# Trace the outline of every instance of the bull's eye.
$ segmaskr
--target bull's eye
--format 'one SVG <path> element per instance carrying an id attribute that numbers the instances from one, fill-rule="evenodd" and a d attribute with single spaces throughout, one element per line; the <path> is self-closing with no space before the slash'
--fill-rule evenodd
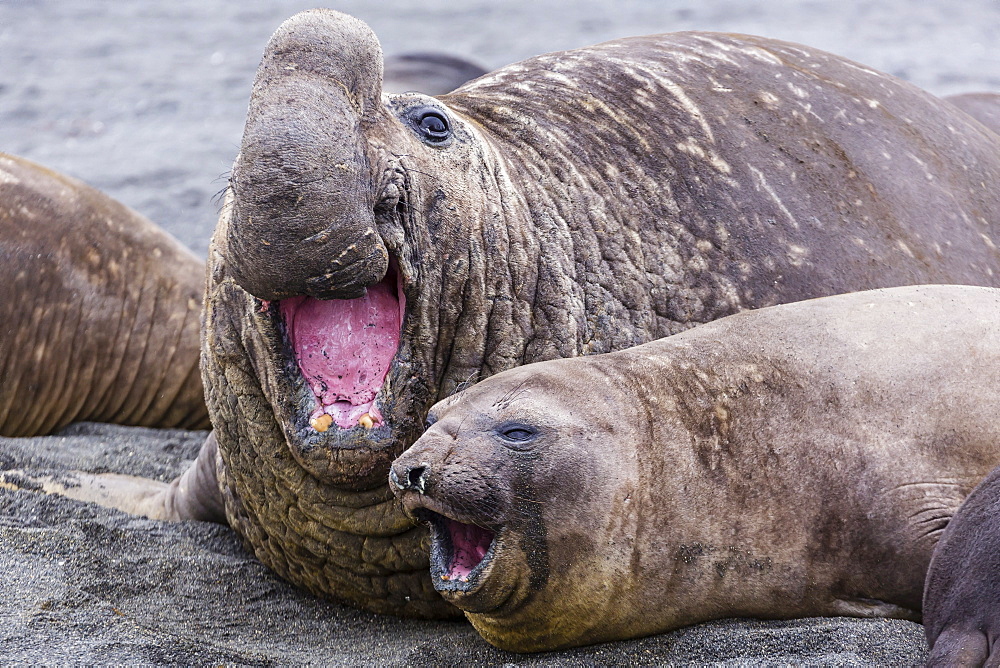
<path id="1" fill-rule="evenodd" d="M 450 139 L 452 135 L 449 121 L 447 116 L 442 110 L 432 107 L 417 107 L 408 113 L 410 123 L 420 138 L 427 143 L 434 144 L 441 144 Z"/>
<path id="2" fill-rule="evenodd" d="M 428 113 L 423 116 L 420 121 L 421 128 L 428 136 L 436 139 L 446 137 L 449 132 L 447 121 L 443 116 L 435 113 Z"/>

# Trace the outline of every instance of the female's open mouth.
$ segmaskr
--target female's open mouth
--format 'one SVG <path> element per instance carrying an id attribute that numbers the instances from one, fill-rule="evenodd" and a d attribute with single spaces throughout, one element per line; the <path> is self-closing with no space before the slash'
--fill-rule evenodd
<path id="1" fill-rule="evenodd" d="M 496 532 L 473 524 L 467 524 L 457 521 L 425 508 L 421 508 L 415 511 L 415 517 L 429 525 L 431 536 L 430 565 L 433 584 L 440 591 L 470 592 L 478 587 L 482 574 L 494 558 L 496 543 Z"/>
<path id="2" fill-rule="evenodd" d="M 369 429 L 382 424 L 383 418 L 376 399 L 399 347 L 405 304 L 400 274 L 393 260 L 383 280 L 367 288 L 367 294 L 361 298 L 324 300 L 301 296 L 281 300 L 277 306 L 285 325 L 286 338 L 302 375 L 315 398 L 315 406 L 309 417 L 309 423 L 316 432 L 325 432 L 333 425 L 346 430 L 360 425 Z"/>

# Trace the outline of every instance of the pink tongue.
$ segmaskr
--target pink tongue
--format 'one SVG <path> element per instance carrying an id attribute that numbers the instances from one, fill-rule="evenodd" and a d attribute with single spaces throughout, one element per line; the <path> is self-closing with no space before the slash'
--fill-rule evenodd
<path id="1" fill-rule="evenodd" d="M 475 525 L 464 524 L 453 520 L 446 520 L 452 543 L 453 553 L 453 559 L 448 572 L 449 579 L 466 579 L 474 568 L 481 562 L 489 548 L 494 536 L 493 532 Z"/>
<path id="2" fill-rule="evenodd" d="M 370 410 L 374 399 L 382 385 L 399 343 L 401 323 L 401 311 L 395 277 L 390 274 L 381 282 L 369 287 L 365 297 L 349 300 L 319 300 L 309 297 L 294 297 L 280 301 L 280 308 L 300 370 L 312 388 L 320 408 L 315 414 L 328 413 L 341 429 L 356 426 L 359 417 Z"/>

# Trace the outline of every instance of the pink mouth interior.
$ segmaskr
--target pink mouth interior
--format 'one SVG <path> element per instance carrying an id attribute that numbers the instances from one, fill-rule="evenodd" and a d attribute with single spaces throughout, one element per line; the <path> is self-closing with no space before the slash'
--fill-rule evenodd
<path id="1" fill-rule="evenodd" d="M 383 419 L 374 404 L 375 397 L 381 388 L 400 341 L 402 317 L 405 305 L 396 272 L 391 269 L 381 282 L 368 287 L 365 297 L 346 300 L 323 300 L 302 296 L 281 300 L 280 309 L 300 369 L 316 397 L 317 407 L 311 417 L 315 419 L 327 413 L 341 429 L 353 428 L 367 412 L 375 426 Z"/>
<path id="2" fill-rule="evenodd" d="M 483 559 L 489 549 L 494 537 L 493 532 L 478 526 L 445 519 L 446 524 L 451 538 L 453 556 L 448 568 L 448 579 L 457 579 L 466 580 L 471 572 Z"/>

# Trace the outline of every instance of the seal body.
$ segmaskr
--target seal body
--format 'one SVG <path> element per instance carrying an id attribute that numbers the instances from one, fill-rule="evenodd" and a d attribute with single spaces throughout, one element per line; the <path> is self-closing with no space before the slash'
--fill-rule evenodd
<path id="1" fill-rule="evenodd" d="M 980 93 L 968 93 L 945 97 L 944 99 L 958 107 L 996 133 L 1000 133 L 1000 94 L 996 93 L 982 92 Z"/>
<path id="2" fill-rule="evenodd" d="M 926 285 L 837 296 L 742 313 L 652 343 L 606 355 L 538 363 L 501 373 L 432 407 L 427 432 L 394 463 L 389 477 L 409 513 L 432 526 L 431 577 L 443 597 L 462 609 L 486 640 L 506 650 L 535 651 L 648 635 L 719 617 L 885 616 L 919 620 L 923 580 L 937 539 L 964 498 L 1000 458 L 1000 428 L 993 416 L 1000 389 L 1000 290 Z"/>
<path id="3" fill-rule="evenodd" d="M 205 428 L 209 425 L 198 366 L 199 318 L 204 282 L 204 263 L 169 235 L 138 214 L 88 186 L 23 159 L 0 153 L 0 278 L 5 294 L 0 301 L 0 436 L 21 436 L 50 433 L 74 421 L 85 420 L 158 427 Z"/>
<path id="4" fill-rule="evenodd" d="M 229 520 L 263 562 L 301 586 L 369 610 L 424 616 L 454 614 L 425 580 L 427 533 L 403 515 L 385 483 L 390 462 L 420 435 L 429 406 L 472 382 L 525 363 L 626 349 L 744 309 L 869 288 L 932 282 L 994 285 L 1000 281 L 996 226 L 1000 218 L 1000 138 L 957 108 L 890 76 L 806 47 L 749 36 L 685 33 L 628 39 L 539 57 L 500 69 L 439 98 L 416 94 L 382 95 L 382 52 L 368 26 L 336 12 L 310 11 L 287 20 L 270 41 L 254 84 L 243 141 L 210 255 L 202 360 Z"/>
<path id="5" fill-rule="evenodd" d="M 923 622 L 930 650 L 928 666 L 994 666 L 1000 658 L 1000 579 L 1000 466 L 973 491 L 951 520 L 935 550 L 927 575 L 923 606 Z"/>
<path id="6" fill-rule="evenodd" d="M 416 91 L 430 95 L 439 95 L 451 92 L 463 84 L 487 73 L 484 68 L 466 59 L 442 52 L 413 52 L 398 54 L 385 58 L 384 67 L 383 90 L 388 93 L 402 93 Z"/>

